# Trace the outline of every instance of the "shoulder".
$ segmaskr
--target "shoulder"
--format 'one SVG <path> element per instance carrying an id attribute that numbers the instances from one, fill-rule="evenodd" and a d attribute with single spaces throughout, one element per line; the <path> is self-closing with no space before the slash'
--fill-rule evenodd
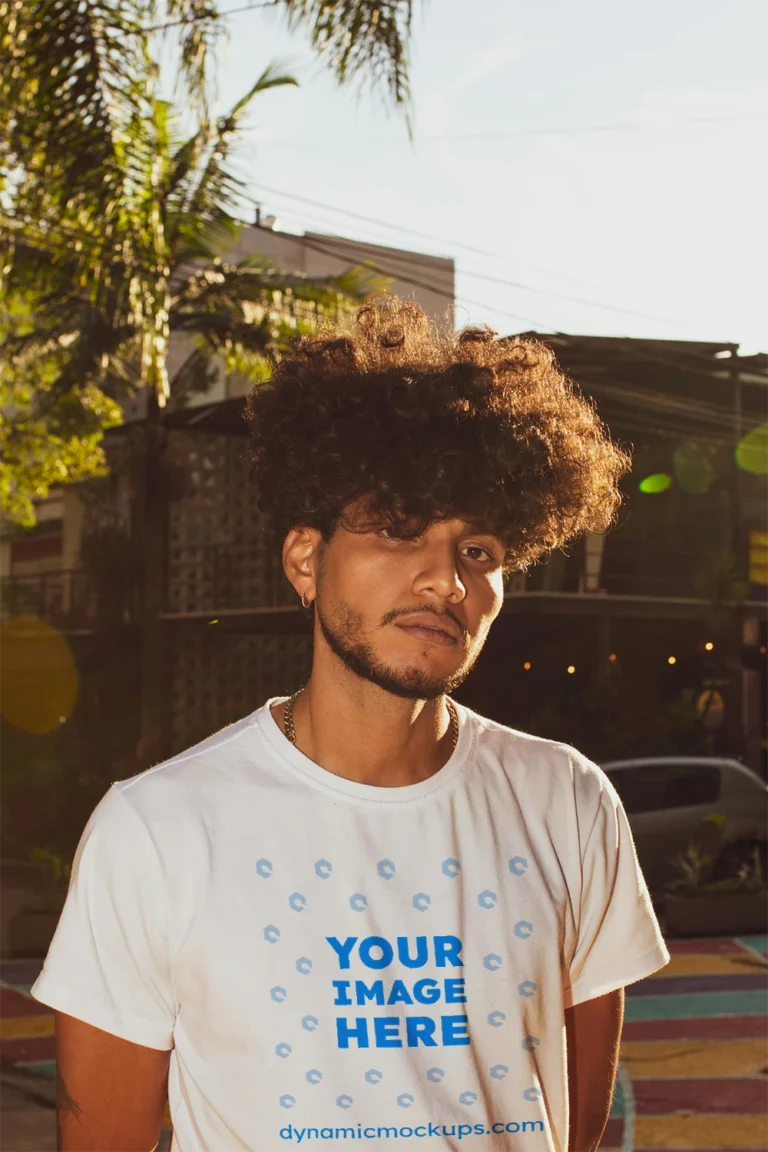
<path id="1" fill-rule="evenodd" d="M 495 766 L 513 781 L 525 787 L 527 792 L 572 793 L 578 807 L 591 806 L 595 810 L 603 802 L 615 803 L 618 798 L 612 785 L 601 767 L 574 746 L 503 725 L 464 708 L 468 722 L 474 727 L 476 739 L 476 754 L 485 769 Z"/>
<path id="2" fill-rule="evenodd" d="M 145 824 L 156 826 L 172 822 L 177 825 L 186 813 L 199 818 L 220 802 L 222 796 L 232 796 L 238 782 L 254 778 L 264 758 L 257 752 L 261 742 L 259 720 L 267 704 L 253 713 L 233 723 L 180 753 L 132 777 L 115 782 L 110 791 L 118 797 L 114 806 L 131 809 Z"/>

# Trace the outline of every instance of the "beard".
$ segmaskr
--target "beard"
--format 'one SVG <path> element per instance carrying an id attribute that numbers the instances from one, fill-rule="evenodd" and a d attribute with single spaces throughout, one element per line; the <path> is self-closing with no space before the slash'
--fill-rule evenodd
<path id="1" fill-rule="evenodd" d="M 320 630 L 329 648 L 346 667 L 357 676 L 398 697 L 417 700 L 433 700 L 456 689 L 464 682 L 478 659 L 482 645 L 477 648 L 456 671 L 447 676 L 439 677 L 415 667 L 395 670 L 379 660 L 372 645 L 362 638 L 363 622 L 361 614 L 342 601 L 334 601 L 328 615 L 321 613 L 317 599 L 314 605 Z"/>

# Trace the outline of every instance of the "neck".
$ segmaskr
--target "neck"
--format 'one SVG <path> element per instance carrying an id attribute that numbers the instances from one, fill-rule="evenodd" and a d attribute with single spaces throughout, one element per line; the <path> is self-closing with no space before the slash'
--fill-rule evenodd
<path id="1" fill-rule="evenodd" d="M 323 678 L 314 667 L 309 683 L 296 699 L 293 712 L 296 747 L 325 770 L 355 782 L 382 787 L 398 787 L 417 783 L 430 777 L 446 763 L 453 750 L 453 738 L 449 712 L 444 697 L 434 701 L 411 700 L 397 697 L 358 677 L 344 668 L 342 677 Z M 272 714 L 284 733 L 284 703 L 273 707 Z"/>

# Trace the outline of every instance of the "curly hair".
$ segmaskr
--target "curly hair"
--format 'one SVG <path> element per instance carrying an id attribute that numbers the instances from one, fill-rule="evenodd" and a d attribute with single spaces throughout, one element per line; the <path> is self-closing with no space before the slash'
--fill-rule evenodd
<path id="1" fill-rule="evenodd" d="M 417 304 L 388 295 L 362 306 L 351 331 L 331 327 L 300 341 L 294 354 L 277 364 L 269 381 L 254 388 L 247 401 L 257 508 L 279 540 L 294 526 L 315 527 L 328 541 L 339 524 L 358 530 L 385 524 L 404 536 L 419 535 L 430 522 L 455 517 L 481 524 L 505 544 L 505 570 L 524 570 L 542 556 L 586 532 L 601 533 L 610 528 L 620 504 L 619 479 L 629 468 L 629 455 L 613 442 L 592 404 L 560 370 L 550 349 L 535 338 L 499 338 L 489 327 L 470 327 L 459 332 L 435 327 Z M 351 525 L 345 513 L 353 504 L 367 511 Z"/>

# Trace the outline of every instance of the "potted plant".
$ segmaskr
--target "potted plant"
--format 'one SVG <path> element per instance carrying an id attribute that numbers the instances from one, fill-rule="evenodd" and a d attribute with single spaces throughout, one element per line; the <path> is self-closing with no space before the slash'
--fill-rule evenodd
<path id="1" fill-rule="evenodd" d="M 674 936 L 729 935 L 768 932 L 768 888 L 758 846 L 754 848 L 752 859 L 742 863 L 735 874 L 715 880 L 711 878 L 713 866 L 721 846 L 726 819 L 720 814 L 712 813 L 704 821 L 713 846 L 708 852 L 701 842 L 691 842 L 686 851 L 672 860 L 680 876 L 667 886 L 664 897 L 664 910 L 667 933 Z"/>
<path id="2" fill-rule="evenodd" d="M 65 899 L 70 873 L 70 864 L 65 858 L 46 847 L 36 847 L 29 849 L 27 856 L 32 868 L 28 892 L 22 908 L 10 919 L 8 927 L 9 951 L 12 956 L 35 957 L 44 956 L 54 933 Z"/>

